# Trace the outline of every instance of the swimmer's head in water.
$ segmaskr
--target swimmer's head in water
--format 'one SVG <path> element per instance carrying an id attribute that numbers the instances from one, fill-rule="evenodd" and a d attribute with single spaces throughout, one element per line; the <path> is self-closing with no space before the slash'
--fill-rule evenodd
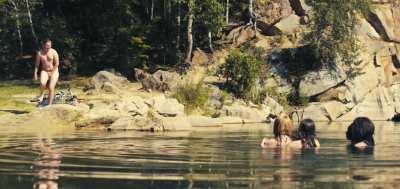
<path id="1" fill-rule="evenodd" d="M 293 125 L 292 121 L 288 115 L 284 113 L 281 113 L 277 118 L 274 123 L 273 133 L 274 133 L 275 138 L 280 138 L 281 135 L 284 135 L 291 136 L 292 131 L 293 127 Z"/>
<path id="2" fill-rule="evenodd" d="M 315 140 L 316 135 L 315 132 L 315 124 L 313 120 L 309 119 L 305 119 L 301 121 L 301 122 L 298 129 L 300 139 L 301 139 L 303 146 L 303 147 L 307 148 L 312 147 L 317 147 Z"/>
<path id="3" fill-rule="evenodd" d="M 374 125 L 372 121 L 368 118 L 366 117 L 357 117 L 348 128 L 346 134 L 347 139 L 351 141 L 352 145 L 360 142 L 364 142 L 369 146 L 374 146 L 374 141 L 373 137 L 374 133 Z"/>
<path id="4" fill-rule="evenodd" d="M 299 127 L 299 134 L 301 138 L 303 138 L 307 137 L 311 135 L 315 135 L 315 124 L 313 120 L 309 119 L 305 119 L 301 121 Z"/>

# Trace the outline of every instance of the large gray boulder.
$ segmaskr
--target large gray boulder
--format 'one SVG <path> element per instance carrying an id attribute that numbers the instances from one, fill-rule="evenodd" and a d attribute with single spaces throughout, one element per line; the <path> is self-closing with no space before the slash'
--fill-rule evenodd
<path id="1" fill-rule="evenodd" d="M 111 72 L 105 71 L 100 71 L 93 76 L 89 82 L 89 83 L 85 88 L 86 91 L 97 92 L 101 92 L 99 91 L 110 93 L 120 93 L 121 91 L 120 89 L 127 85 L 129 82 L 126 77 L 120 76 Z"/>
<path id="2" fill-rule="evenodd" d="M 132 97 L 125 98 L 118 102 L 114 104 L 114 109 L 120 111 L 121 114 L 124 115 L 137 116 L 135 115 L 146 116 L 149 110 L 149 106 L 146 104 L 144 99 L 138 96 L 130 96 Z"/>
<path id="3" fill-rule="evenodd" d="M 278 22 L 272 26 L 267 29 L 267 30 L 263 32 L 268 35 L 290 35 L 298 33 L 301 31 L 300 24 L 300 17 L 294 14 L 292 14 L 288 16 L 283 18 Z"/>
<path id="4" fill-rule="evenodd" d="M 322 105 L 326 112 L 328 119 L 332 121 L 335 120 L 346 113 L 349 110 L 347 106 L 344 104 L 340 102 L 336 101 L 330 101 L 322 103 Z"/>
<path id="5" fill-rule="evenodd" d="M 400 24 L 400 7 L 394 6 L 390 4 L 383 4 L 381 5 L 376 5 L 376 8 L 374 8 L 369 17 L 368 20 L 371 24 L 384 40 L 389 41 L 391 41 L 400 42 L 400 28 L 398 27 Z"/>
<path id="6" fill-rule="evenodd" d="M 329 118 L 329 116 L 325 109 L 321 103 L 310 103 L 304 110 L 304 111 L 301 117 L 304 119 L 308 119 L 307 118 L 311 119 L 315 121 L 331 121 Z"/>
<path id="7" fill-rule="evenodd" d="M 115 108 L 115 102 L 108 102 L 101 100 L 91 100 L 93 101 L 89 101 L 88 104 L 90 107 L 90 108 L 89 112 L 84 115 L 85 119 L 90 120 L 96 120 L 106 118 L 115 119 L 121 116 L 121 112 L 119 109 Z"/>
<path id="8" fill-rule="evenodd" d="M 146 99 L 146 104 L 150 106 L 152 108 L 159 114 L 165 117 L 173 117 L 180 116 L 184 115 L 184 105 L 179 103 L 176 99 L 172 98 L 167 98 L 163 95 L 158 96 L 154 97 L 153 97 L 147 100 Z"/>
<path id="9" fill-rule="evenodd" d="M 338 119 L 340 121 L 353 121 L 356 117 L 363 116 L 368 117 L 373 120 L 388 120 L 392 118 L 395 113 L 395 104 L 392 97 L 389 92 L 387 88 L 382 87 L 378 87 L 373 90 L 366 95 L 362 102 L 353 107 L 351 111 L 347 113 Z"/>
<path id="10" fill-rule="evenodd" d="M 76 122 L 75 121 L 75 126 L 79 128 L 82 127 L 102 127 L 106 125 L 110 125 L 111 124 L 122 116 L 128 116 L 125 114 L 121 114 L 121 111 L 115 108 L 115 103 L 111 102 L 105 102 L 101 100 L 93 100 L 86 103 L 90 106 L 90 108 L 88 112 L 82 115 L 80 119 Z"/>
<path id="11" fill-rule="evenodd" d="M 346 77 L 345 73 L 339 69 L 335 70 L 331 70 L 325 69 L 323 70 L 311 72 L 305 75 L 300 82 L 300 87 L 299 85 L 300 93 L 300 94 L 304 95 L 308 97 L 314 96 L 322 93 L 326 91 L 331 88 L 332 88 L 345 81 Z"/>
<path id="12" fill-rule="evenodd" d="M 268 96 L 267 96 L 264 101 L 263 104 L 265 107 L 266 105 L 265 109 L 268 108 L 269 108 L 271 114 L 278 115 L 282 112 L 284 112 L 284 109 L 282 105 L 277 102 L 272 98 Z"/>
<path id="13" fill-rule="evenodd" d="M 142 78 L 140 81 L 142 85 L 142 88 L 148 91 L 155 90 L 161 91 L 163 92 L 172 90 L 177 87 L 177 85 L 179 78 L 179 74 L 175 72 L 174 72 L 159 70 L 154 73 L 155 74 L 150 74 L 144 73 L 137 78 Z M 137 73 L 135 74 L 138 75 Z"/>
<path id="14" fill-rule="evenodd" d="M 292 14 L 292 8 L 289 0 L 272 0 L 268 1 L 262 0 L 255 0 L 253 4 L 254 10 L 253 9 L 254 14 L 257 18 L 258 27 L 263 31 L 269 30 L 268 29 L 268 28 L 276 23 L 283 18 L 288 16 Z"/>
<path id="15" fill-rule="evenodd" d="M 368 62 L 369 63 L 364 64 L 361 69 L 359 74 L 353 78 L 349 78 L 344 84 L 346 85 L 349 90 L 350 91 L 347 91 L 346 97 L 349 97 L 349 101 L 354 102 L 352 103 L 357 104 L 363 100 L 366 95 L 376 88 L 379 84 L 379 76 L 377 71 L 372 63 Z"/>
<path id="16" fill-rule="evenodd" d="M 122 117 L 117 120 L 112 124 L 106 128 L 109 130 L 126 130 L 147 131 L 153 131 L 151 132 L 160 131 L 185 131 L 193 129 L 191 125 L 187 118 L 182 116 L 178 117 L 164 117 L 160 115 L 149 116 L 145 117 L 141 116 L 131 117 Z"/>
<path id="17" fill-rule="evenodd" d="M 229 32 L 230 33 L 226 36 L 226 40 L 233 44 L 231 45 L 236 47 L 241 45 L 245 43 L 255 36 L 255 34 L 253 28 L 249 26 L 241 26 L 236 28 L 235 28 Z"/>
<path id="18" fill-rule="evenodd" d="M 246 104 L 241 102 L 236 101 L 231 105 L 229 106 L 225 105 L 221 110 L 221 114 L 220 112 L 221 117 L 226 116 L 240 117 L 241 118 L 246 122 L 264 122 L 266 121 L 266 117 L 270 114 L 270 109 L 268 108 L 263 108 L 263 106 L 260 107 L 262 108 L 255 108 L 246 106 Z"/>
<path id="19" fill-rule="evenodd" d="M 381 37 L 374 28 L 368 21 L 364 19 L 360 19 L 360 23 L 356 28 L 357 32 L 359 35 L 363 35 L 375 40 L 380 40 L 381 38 Z"/>
<path id="20" fill-rule="evenodd" d="M 317 96 L 316 97 L 315 99 L 320 102 L 333 101 L 338 101 L 342 103 L 348 103 L 352 101 L 351 96 L 345 96 L 351 94 L 347 92 L 350 90 L 344 85 L 340 85 L 335 87 Z"/>

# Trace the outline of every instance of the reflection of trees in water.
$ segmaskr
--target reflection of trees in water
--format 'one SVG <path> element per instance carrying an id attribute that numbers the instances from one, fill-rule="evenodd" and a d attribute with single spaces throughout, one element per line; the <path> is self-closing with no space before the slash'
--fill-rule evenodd
<path id="1" fill-rule="evenodd" d="M 223 131 L 219 132 L 212 131 L 192 132 L 190 138 L 188 145 L 190 145 L 188 154 L 191 162 L 188 168 L 188 172 L 185 176 L 189 183 L 188 188 L 257 188 L 260 182 L 259 173 L 257 173 L 258 165 L 257 159 L 259 158 L 260 150 L 257 145 L 259 137 L 249 134 L 247 130 L 243 130 L 241 133 L 233 132 L 227 132 Z M 255 142 L 248 142 L 250 141 L 257 141 Z"/>
<path id="2" fill-rule="evenodd" d="M 37 143 L 33 145 L 33 149 L 38 153 L 38 158 L 35 160 L 34 165 L 37 172 L 35 179 L 35 183 L 33 185 L 33 189 L 58 189 L 58 185 L 57 181 L 59 178 L 59 168 L 61 161 L 61 157 L 60 153 L 54 147 L 55 143 L 50 139 L 40 139 Z"/>

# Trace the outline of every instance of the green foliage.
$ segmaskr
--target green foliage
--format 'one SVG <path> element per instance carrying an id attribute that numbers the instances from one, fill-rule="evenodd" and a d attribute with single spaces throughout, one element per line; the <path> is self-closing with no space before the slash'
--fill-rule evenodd
<path id="1" fill-rule="evenodd" d="M 215 34 L 219 34 L 222 30 L 222 28 L 224 25 L 224 6 L 217 0 L 200 0 L 202 1 L 198 1 L 197 10 L 198 17 L 197 21 L 203 24 L 208 28 Z"/>
<path id="2" fill-rule="evenodd" d="M 231 95 L 227 92 L 223 90 L 221 90 L 221 96 L 220 101 L 223 105 L 227 104 L 229 100 L 233 100 L 232 99 Z"/>
<path id="3" fill-rule="evenodd" d="M 33 24 L 31 25 L 28 18 L 28 10 L 25 1 L 15 1 L 16 9 L 10 1 L 0 0 L 0 44 L 0 77 L 15 77 L 16 73 L 20 71 L 15 60 L 18 55 L 33 55 L 38 48 L 35 37 L 31 31 L 31 26 L 33 27 L 39 40 L 48 37 L 52 39 L 54 48 L 59 52 L 61 61 L 67 57 L 72 62 L 73 70 L 81 74 L 91 74 L 105 68 L 113 68 L 126 75 L 131 74 L 132 67 L 145 67 L 152 71 L 160 67 L 171 68 L 183 61 L 183 54 L 186 50 L 187 30 L 189 7 L 193 8 L 194 19 L 193 26 L 194 46 L 203 49 L 213 48 L 207 39 L 208 33 L 212 33 L 212 41 L 217 41 L 223 37 L 222 31 L 225 26 L 225 15 L 226 1 L 222 0 L 165 0 L 161 1 L 139 0 L 120 0 L 116 1 L 104 0 L 88 1 L 66 0 L 29 0 Z M 245 18 L 248 1 L 244 0 L 231 1 L 230 0 L 230 21 L 240 23 Z M 25 71 L 18 74 L 30 78 L 32 74 L 27 75 Z M 22 40 L 19 40 L 17 28 L 21 30 Z M 23 41 L 21 50 L 19 41 Z M 31 66 L 25 69 L 31 71 Z"/>
<path id="4" fill-rule="evenodd" d="M 259 89 L 255 91 L 254 90 L 253 94 L 251 94 L 247 97 L 245 99 L 250 101 L 256 104 L 262 104 L 265 99 L 268 95 L 267 90 L 263 89 Z"/>
<path id="5" fill-rule="evenodd" d="M 240 50 L 235 49 L 230 52 L 225 64 L 221 67 L 223 75 L 226 79 L 226 83 L 228 87 L 236 96 L 249 100 L 255 100 L 261 95 L 258 86 L 260 81 L 260 77 L 262 68 L 262 61 L 246 53 L 241 52 Z"/>
<path id="6" fill-rule="evenodd" d="M 297 91 L 299 90 L 293 90 L 288 94 L 287 98 L 289 105 L 294 106 L 307 106 L 309 102 L 309 98 L 305 95 L 299 92 Z"/>
<path id="7" fill-rule="evenodd" d="M 288 49 L 283 49 L 281 53 L 282 61 L 283 62 L 284 62 L 289 75 L 295 77 L 295 79 L 300 79 L 298 78 L 310 71 L 319 69 L 322 65 L 314 51 L 314 47 L 310 45 L 304 45 L 306 46 L 301 46 L 296 48 Z"/>
<path id="8" fill-rule="evenodd" d="M 289 106 L 288 95 L 287 93 L 279 92 L 277 87 L 266 87 L 265 90 L 268 96 L 272 98 L 278 102 L 281 105 L 286 108 Z"/>
<path id="9" fill-rule="evenodd" d="M 128 66 L 133 67 L 137 67 L 141 68 L 148 67 L 149 63 L 149 58 L 148 51 L 152 48 L 146 42 L 144 37 L 131 37 L 131 42 L 129 47 L 128 48 L 131 53 L 131 60 L 129 61 L 130 65 Z"/>
<path id="10" fill-rule="evenodd" d="M 185 105 L 185 111 L 189 113 L 197 109 L 204 109 L 210 96 L 210 92 L 209 88 L 205 87 L 201 81 L 197 84 L 187 83 L 179 85 L 178 87 L 172 96 L 172 97 L 177 99 L 178 101 L 184 105 Z"/>
<path id="11" fill-rule="evenodd" d="M 213 38 L 217 38 L 217 39 L 222 37 L 222 30 L 225 24 L 224 17 L 224 5 L 217 0 L 196 0 L 195 19 L 195 26 L 200 33 L 196 37 L 198 43 L 205 47 L 207 44 L 207 33 L 212 31 Z"/>
<path id="12" fill-rule="evenodd" d="M 360 48 L 360 44 L 357 38 L 355 29 L 359 22 L 359 15 L 366 16 L 372 8 L 371 4 L 371 0 L 309 0 L 307 3 L 313 7 L 313 13 L 311 17 L 312 24 L 311 31 L 305 39 L 305 41 L 315 48 L 315 53 L 322 63 L 329 64 L 334 64 L 338 59 L 346 64 L 359 64 L 358 57 Z"/>

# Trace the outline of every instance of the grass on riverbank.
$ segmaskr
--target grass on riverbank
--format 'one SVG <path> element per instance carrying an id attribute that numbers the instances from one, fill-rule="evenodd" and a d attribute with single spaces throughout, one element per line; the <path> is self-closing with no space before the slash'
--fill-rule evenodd
<path id="1" fill-rule="evenodd" d="M 34 109 L 35 105 L 27 102 L 39 92 L 37 86 L 33 82 L 27 81 L 0 81 L 0 115 L 8 113 L 23 113 L 28 112 Z"/>
<path id="2" fill-rule="evenodd" d="M 29 101 L 33 98 L 38 95 L 39 91 L 39 85 L 38 81 L 35 82 L 31 80 L 9 80 L 7 81 L 0 81 L 0 115 L 11 113 L 26 113 L 31 111 L 36 108 L 36 103 L 30 103 Z M 64 90 L 70 87 L 74 89 L 74 93 L 75 92 L 81 91 L 78 89 L 82 89 L 89 79 L 85 77 L 77 77 L 69 81 L 59 81 L 56 87 L 56 91 L 60 90 Z"/>

